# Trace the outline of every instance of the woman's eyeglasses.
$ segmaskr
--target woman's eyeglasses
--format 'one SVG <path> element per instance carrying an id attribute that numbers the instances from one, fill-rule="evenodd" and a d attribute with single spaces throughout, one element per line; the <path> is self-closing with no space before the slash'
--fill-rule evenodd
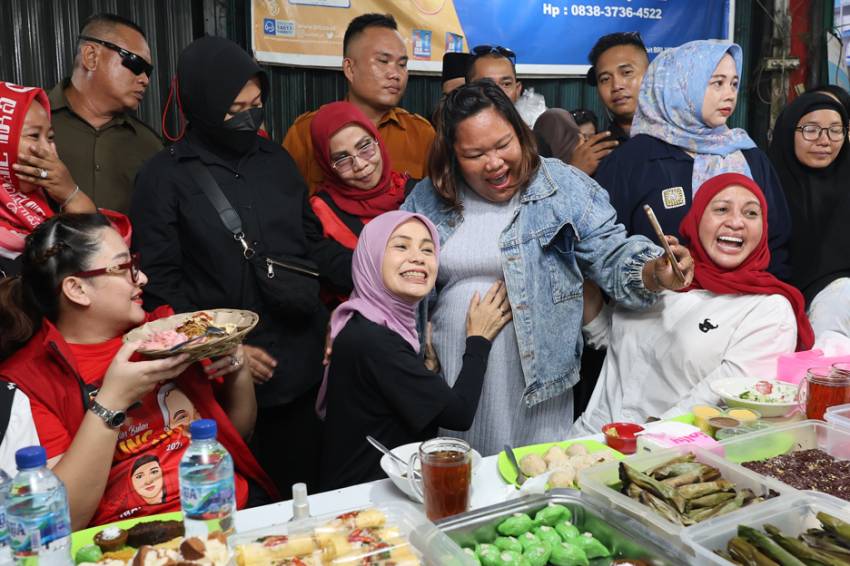
<path id="1" fill-rule="evenodd" d="M 336 160 L 332 163 L 332 167 L 339 173 L 345 173 L 349 171 L 353 168 L 355 158 L 359 158 L 362 160 L 367 161 L 373 157 L 377 150 L 377 142 L 375 139 L 371 139 L 370 141 L 358 149 L 356 155 L 349 155 Z"/>
<path id="2" fill-rule="evenodd" d="M 511 49 L 496 45 L 479 45 L 472 48 L 471 52 L 475 55 L 476 58 L 492 54 L 498 54 L 510 60 L 514 64 L 516 64 L 516 54 Z"/>
<path id="3" fill-rule="evenodd" d="M 80 34 L 79 39 L 87 41 L 94 42 L 118 53 L 121 58 L 122 64 L 137 76 L 143 73 L 150 78 L 153 69 L 153 65 L 140 56 L 117 45 L 108 41 Z"/>
<path id="4" fill-rule="evenodd" d="M 136 253 L 131 255 L 131 259 L 126 262 L 108 267 L 82 271 L 70 275 L 72 276 L 86 278 L 107 274 L 111 275 L 120 274 L 129 269 L 131 279 L 133 283 L 138 283 L 140 272 L 140 254 Z"/>
<path id="5" fill-rule="evenodd" d="M 820 139 L 822 133 L 825 131 L 829 140 L 834 142 L 838 142 L 843 140 L 847 134 L 847 130 L 845 126 L 835 125 L 828 127 L 822 127 L 813 124 L 809 124 L 804 126 L 795 128 L 796 131 L 800 131 L 804 140 L 809 141 L 816 141 Z"/>

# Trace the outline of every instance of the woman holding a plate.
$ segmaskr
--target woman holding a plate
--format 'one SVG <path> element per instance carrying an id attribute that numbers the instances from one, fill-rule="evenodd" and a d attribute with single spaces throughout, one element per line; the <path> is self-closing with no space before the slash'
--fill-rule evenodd
<path id="1" fill-rule="evenodd" d="M 679 229 L 695 261 L 693 284 L 681 292 L 663 292 L 657 304 L 643 311 L 628 310 L 614 303 L 604 304 L 598 289 L 587 286 L 583 334 L 591 347 L 608 347 L 602 371 L 585 413 L 578 419 L 570 436 L 598 433 L 604 424 L 617 421 L 644 423 L 650 416 L 668 418 L 688 413 L 693 405 L 719 401 L 710 384 L 727 377 L 773 377 L 778 355 L 812 347 L 813 333 L 805 313 L 803 297 L 798 290 L 769 273 L 768 212 L 764 195 L 753 179 L 733 172 L 713 177 L 701 185 Z"/>
<path id="2" fill-rule="evenodd" d="M 5 354 L 14 353 L 0 365 L 0 378 L 15 384 L 30 397 L 40 443 L 46 448 L 49 464 L 67 487 L 73 529 L 134 517 L 179 510 L 178 463 L 189 442 L 185 427 L 168 427 L 157 397 L 162 388 L 185 395 L 185 412 L 218 422 L 218 437 L 235 459 L 237 503 L 240 508 L 276 494 L 274 486 L 251 454 L 244 440 L 252 434 L 256 413 L 253 381 L 240 347 L 205 370 L 198 364 L 186 363 L 186 354 L 149 361 L 134 353 L 139 342 L 122 343 L 123 335 L 139 325 L 172 314 L 167 306 L 147 314 L 142 308 L 141 293 L 148 280 L 122 238 L 105 217 L 99 214 L 68 214 L 50 217 L 33 231 L 22 254 L 22 275 L 0 282 L 0 333 Z M 162 477 L 162 496 L 155 498 L 134 488 L 134 477 L 147 463 L 156 461 Z M 213 388 L 212 377 L 223 377 Z"/>

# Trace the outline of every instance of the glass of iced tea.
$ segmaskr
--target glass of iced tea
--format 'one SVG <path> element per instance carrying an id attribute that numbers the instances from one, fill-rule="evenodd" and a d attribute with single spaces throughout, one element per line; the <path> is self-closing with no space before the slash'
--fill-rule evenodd
<path id="1" fill-rule="evenodd" d="M 818 419 L 823 420 L 826 411 L 829 407 L 850 402 L 850 364 L 844 363 L 837 363 L 830 367 L 820 367 L 810 368 L 807 372 L 805 383 L 805 399 L 806 415 L 808 419 Z"/>
<path id="2" fill-rule="evenodd" d="M 439 437 L 423 442 L 420 446 L 418 452 L 411 456 L 408 467 L 408 479 L 414 492 L 424 500 L 426 514 L 429 519 L 436 520 L 468 511 L 470 488 L 472 477 L 472 450 L 467 442 L 455 438 Z M 415 463 L 417 459 L 421 461 L 421 483 L 414 478 Z"/>

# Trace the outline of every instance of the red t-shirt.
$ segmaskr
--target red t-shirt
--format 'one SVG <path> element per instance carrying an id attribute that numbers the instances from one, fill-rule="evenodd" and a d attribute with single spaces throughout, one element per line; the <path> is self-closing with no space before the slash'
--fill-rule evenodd
<path id="1" fill-rule="evenodd" d="M 189 443 L 188 427 L 191 422 L 204 416 L 205 403 L 215 402 L 210 386 L 208 399 L 190 400 L 180 389 L 177 382 L 168 382 L 157 387 L 128 412 L 128 418 L 121 427 L 106 488 L 90 525 L 99 525 L 136 516 L 142 516 L 180 510 L 178 470 L 180 460 Z M 99 384 L 121 344 L 121 336 L 103 343 L 87 345 L 69 344 L 78 365 L 80 375 L 85 382 Z M 55 415 L 39 403 L 33 402 L 32 410 L 40 440 L 50 458 L 64 454 L 70 445 L 75 433 L 70 432 Z M 237 472 L 235 476 L 237 505 L 240 509 L 247 503 L 248 485 L 244 477 Z"/>

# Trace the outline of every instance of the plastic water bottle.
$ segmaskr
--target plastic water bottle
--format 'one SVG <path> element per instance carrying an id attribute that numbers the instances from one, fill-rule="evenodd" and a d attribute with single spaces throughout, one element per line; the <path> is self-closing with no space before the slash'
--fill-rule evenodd
<path id="1" fill-rule="evenodd" d="M 190 426 L 191 442 L 180 462 L 179 477 L 181 500 L 186 536 L 205 536 L 210 532 L 221 531 L 230 536 L 234 531 L 234 518 L 236 507 L 233 460 L 225 448 L 216 440 L 217 423 L 209 418 L 193 421 Z"/>
<path id="2" fill-rule="evenodd" d="M 73 563 L 71 559 L 71 525 L 66 490 L 61 480 L 46 467 L 46 452 L 40 445 L 18 449 L 15 455 L 18 473 L 11 481 L 6 502 L 6 517 L 11 547 L 16 564 L 46 566 L 65 566 Z"/>
<path id="3" fill-rule="evenodd" d="M 6 501 L 11 479 L 1 468 L 0 470 L 0 564 L 10 564 L 12 561 L 12 556 L 10 544 L 6 516 Z"/>

